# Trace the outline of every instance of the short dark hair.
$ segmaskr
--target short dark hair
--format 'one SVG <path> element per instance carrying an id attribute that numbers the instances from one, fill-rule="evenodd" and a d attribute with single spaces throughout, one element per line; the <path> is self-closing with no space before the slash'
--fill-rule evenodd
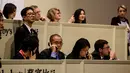
<path id="1" fill-rule="evenodd" d="M 85 10 L 80 8 L 76 10 L 74 14 L 74 19 L 75 19 L 74 23 L 79 23 L 79 16 L 82 10 L 85 14 Z M 86 17 L 82 22 L 82 23 L 86 23 Z"/>
<path id="2" fill-rule="evenodd" d="M 53 37 L 57 36 L 60 37 L 62 37 L 58 34 L 52 34 L 50 37 L 49 42 L 51 43 L 53 41 Z"/>
<path id="3" fill-rule="evenodd" d="M 30 10 L 35 11 L 30 7 L 25 7 L 21 12 L 21 16 L 24 17 L 22 16 L 26 16 L 27 11 Z"/>
<path id="4" fill-rule="evenodd" d="M 20 49 L 21 49 L 25 52 L 29 50 L 29 51 L 33 51 L 36 47 L 37 49 L 39 45 L 39 41 L 37 36 L 33 35 L 29 35 L 29 36 L 25 38 L 22 42 Z"/>
<path id="5" fill-rule="evenodd" d="M 17 7 L 15 5 L 11 3 L 7 3 L 4 7 L 3 9 L 3 13 L 6 19 L 7 18 L 8 19 L 9 18 L 9 14 L 13 13 L 14 12 L 15 12 Z"/>
<path id="6" fill-rule="evenodd" d="M 75 44 L 71 53 L 74 55 L 75 59 L 79 59 L 78 58 L 80 54 L 81 49 L 86 48 L 88 46 L 90 49 L 90 44 L 88 40 L 84 38 L 81 38 L 77 40 Z"/>
<path id="7" fill-rule="evenodd" d="M 105 40 L 101 39 L 100 39 L 96 41 L 94 45 L 95 51 L 99 52 L 99 48 L 103 49 L 104 45 L 109 43 Z"/>

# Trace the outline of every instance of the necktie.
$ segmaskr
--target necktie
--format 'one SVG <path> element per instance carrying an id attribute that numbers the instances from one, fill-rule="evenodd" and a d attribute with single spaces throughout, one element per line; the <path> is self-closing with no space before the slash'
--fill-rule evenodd
<path id="1" fill-rule="evenodd" d="M 30 29 L 32 35 L 33 33 L 34 35 L 34 33 L 33 29 Z"/>

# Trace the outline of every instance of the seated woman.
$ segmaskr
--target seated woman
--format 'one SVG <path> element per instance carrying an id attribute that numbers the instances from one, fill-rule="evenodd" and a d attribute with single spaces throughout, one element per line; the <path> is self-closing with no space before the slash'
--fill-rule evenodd
<path id="1" fill-rule="evenodd" d="M 89 52 L 88 49 L 89 51 L 90 45 L 90 44 L 88 40 L 84 38 L 80 38 L 79 41 L 78 39 L 74 46 L 72 52 L 68 55 L 66 59 L 92 59 L 92 57 Z"/>
<path id="2" fill-rule="evenodd" d="M 86 23 L 86 19 L 85 10 L 81 9 L 77 9 L 74 14 L 70 19 L 68 22 L 69 23 Z"/>
<path id="3" fill-rule="evenodd" d="M 10 3 L 8 3 L 4 6 L 3 11 L 3 15 L 4 15 L 6 19 L 13 19 L 14 18 L 16 14 L 16 10 L 17 8 L 14 4 Z"/>
<path id="4" fill-rule="evenodd" d="M 39 45 L 38 42 L 39 44 L 38 38 L 37 37 L 33 35 L 29 35 L 28 37 L 24 39 L 22 43 L 20 48 L 21 48 L 17 54 L 12 58 L 14 59 L 36 59 L 36 51 Z"/>
<path id="5" fill-rule="evenodd" d="M 59 9 L 57 8 L 52 8 L 48 10 L 47 16 L 51 23 L 52 22 L 59 22 L 59 21 L 61 18 L 61 13 Z"/>
<path id="6" fill-rule="evenodd" d="M 127 32 L 129 33 L 127 34 L 128 37 L 127 38 L 128 39 L 128 46 L 130 46 L 130 25 L 129 25 L 129 22 L 128 19 L 126 18 L 127 8 L 125 5 L 122 5 L 118 7 L 117 11 L 118 11 L 118 16 L 117 17 L 113 17 L 111 21 L 111 25 L 116 25 L 116 26 L 126 26 L 127 27 Z M 129 51 L 128 51 L 128 55 L 129 55 Z M 130 50 L 128 49 L 128 50 Z"/>

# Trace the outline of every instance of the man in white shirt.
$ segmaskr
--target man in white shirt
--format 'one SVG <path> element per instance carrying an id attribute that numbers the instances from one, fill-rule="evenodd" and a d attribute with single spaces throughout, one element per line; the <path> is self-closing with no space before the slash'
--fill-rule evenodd
<path id="1" fill-rule="evenodd" d="M 30 7 L 26 7 L 21 11 L 21 15 L 23 19 L 23 25 L 17 28 L 14 38 L 15 44 L 15 55 L 20 49 L 20 47 L 23 40 L 30 35 L 35 35 L 37 36 L 37 32 L 36 31 L 32 29 L 32 25 L 34 22 L 35 21 L 34 18 L 35 15 L 33 9 Z M 38 49 L 37 51 L 37 55 L 39 53 Z M 32 33 L 33 33 L 34 34 L 32 34 Z"/>

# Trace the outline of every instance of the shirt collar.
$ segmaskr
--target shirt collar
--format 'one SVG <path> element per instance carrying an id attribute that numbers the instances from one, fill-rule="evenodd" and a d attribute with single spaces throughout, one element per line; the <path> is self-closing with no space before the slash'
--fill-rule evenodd
<path id="1" fill-rule="evenodd" d="M 33 29 L 26 24 L 23 24 L 26 26 L 30 33 L 31 33 L 31 29 Z"/>

